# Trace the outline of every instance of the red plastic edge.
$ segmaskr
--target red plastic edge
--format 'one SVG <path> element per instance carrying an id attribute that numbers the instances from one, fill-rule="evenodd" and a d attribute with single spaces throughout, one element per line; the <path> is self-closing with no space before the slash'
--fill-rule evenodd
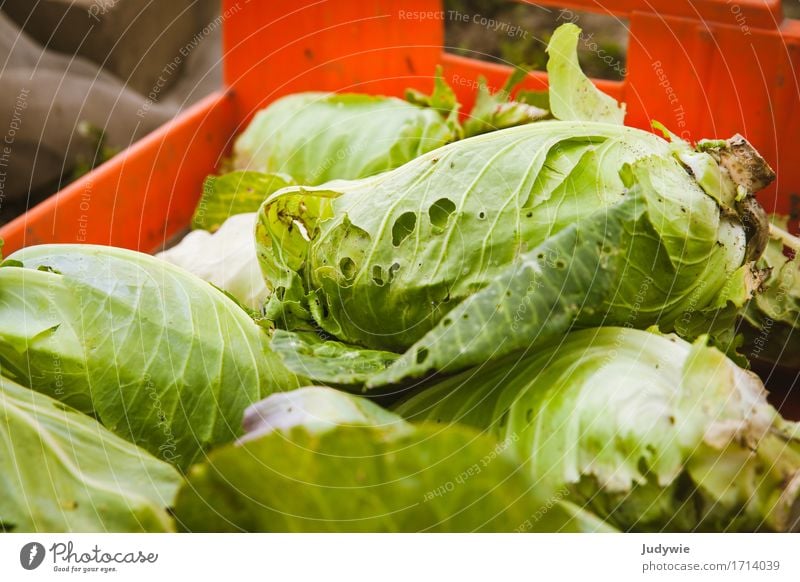
<path id="1" fill-rule="evenodd" d="M 633 13 L 646 13 L 666 17 L 682 17 L 701 21 L 732 25 L 746 25 L 753 27 L 768 29 L 777 27 L 783 19 L 781 0 L 606 0 L 516 0 L 520 2 L 559 9 L 567 9 L 596 12 L 628 18 Z"/>

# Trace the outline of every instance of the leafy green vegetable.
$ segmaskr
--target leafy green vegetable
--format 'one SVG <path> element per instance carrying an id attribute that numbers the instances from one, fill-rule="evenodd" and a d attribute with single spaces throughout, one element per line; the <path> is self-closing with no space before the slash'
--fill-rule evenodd
<path id="1" fill-rule="evenodd" d="M 213 234 L 203 230 L 196 230 L 189 233 L 176 246 L 155 255 L 159 258 L 184 269 L 228 293 L 247 309 L 257 312 L 262 309 L 269 296 L 269 292 L 263 279 L 256 254 L 254 235 L 256 216 L 254 212 L 233 215 Z"/>
<path id="2" fill-rule="evenodd" d="M 170 531 L 174 527 L 166 510 L 172 503 L 182 479 L 173 467 L 114 435 L 93 419 L 66 407 L 53 399 L 28 389 L 0 376 L 0 531 L 27 532 L 107 532 Z"/>
<path id="3" fill-rule="evenodd" d="M 764 283 L 765 291 L 755 296 L 749 303 L 743 315 L 742 330 L 745 337 L 744 353 L 750 358 L 795 369 L 800 367 L 800 268 L 797 257 L 800 247 L 796 238 L 786 233 L 788 218 L 775 215 L 771 219 L 773 236 L 769 240 L 762 262 L 762 266 L 770 269 L 770 274 Z"/>
<path id="4" fill-rule="evenodd" d="M 278 172 L 289 175 L 300 184 L 320 184 L 333 179 L 349 179 L 365 177 L 395 168 L 420 155 L 457 139 L 460 128 L 436 109 L 438 102 L 431 105 L 435 108 L 422 107 L 400 99 L 356 94 L 302 93 L 281 98 L 257 114 L 234 144 L 234 164 L 236 168 L 272 173 Z"/>
<path id="5" fill-rule="evenodd" d="M 332 390 L 306 389 L 299 396 L 278 395 L 279 403 L 265 406 L 274 410 L 269 416 L 271 430 L 238 446 L 230 445 L 212 452 L 207 461 L 192 468 L 187 483 L 179 493 L 175 512 L 177 520 L 189 531 L 323 531 L 352 532 L 479 531 L 515 531 L 528 522 L 530 531 L 567 531 L 590 526 L 590 518 L 564 509 L 559 498 L 551 500 L 530 481 L 507 450 L 509 446 L 465 427 L 426 425 L 411 427 L 391 413 L 380 411 L 361 399 Z M 279 419 L 281 412 L 306 404 L 304 412 L 288 412 L 288 420 Z M 321 424 L 318 416 L 330 415 Z"/>
<path id="6" fill-rule="evenodd" d="M 14 253 L 0 270 L 0 365 L 18 382 L 88 412 L 94 412 L 107 428 L 157 455 L 185 468 L 211 445 L 232 441 L 239 433 L 239 423 L 245 407 L 272 392 L 296 388 L 299 382 L 268 349 L 268 337 L 241 308 L 218 290 L 185 271 L 153 257 L 121 249 L 88 245 L 41 245 Z"/>
<path id="7" fill-rule="evenodd" d="M 525 73 L 519 69 L 494 95 L 481 76 L 474 108 L 461 126 L 457 96 L 437 67 L 432 94 L 407 90 L 406 100 L 350 94 L 304 93 L 280 99 L 258 114 L 234 145 L 235 172 L 208 179 L 191 225 L 197 230 L 157 258 L 119 249 L 82 245 L 49 245 L 22 250 L 0 263 L 0 530 L 43 530 L 186 531 L 800 531 L 800 424 L 788 422 L 768 403 L 762 382 L 726 357 L 742 345 L 734 324 L 744 322 L 750 356 L 776 360 L 775 343 L 791 342 L 798 318 L 796 253 L 800 242 L 768 219 L 753 195 L 776 178 L 771 168 L 743 137 L 687 143 L 654 121 L 663 136 L 622 126 L 626 108 L 598 90 L 577 65 L 578 28 L 568 23 L 551 35 L 548 92 L 511 92 Z M 393 412 L 380 406 L 404 398 Z"/>
<path id="8" fill-rule="evenodd" d="M 749 233 L 738 216 L 746 212 L 736 199 L 726 208 L 696 180 L 680 157 L 695 151 L 680 139 L 670 142 L 647 132 L 607 122 L 544 121 L 470 138 L 430 152 L 393 171 L 362 180 L 286 188 L 270 196 L 260 210 L 256 232 L 258 256 L 272 291 L 265 315 L 289 331 L 319 327 L 345 344 L 404 354 L 387 369 L 368 377 L 366 386 L 375 387 L 437 372 L 454 372 L 557 337 L 574 326 L 623 325 L 646 327 L 655 323 L 691 338 L 712 331 L 721 343 L 729 343 L 736 312 L 759 286 L 761 273 L 752 267 L 747 242 L 762 233 Z M 553 36 L 553 61 L 570 59 L 578 39 L 568 31 Z M 555 63 L 551 79 L 551 99 L 567 87 L 575 72 Z M 284 345 L 279 347 L 284 360 L 295 366 Z M 354 370 L 350 377 L 358 384 L 363 375 Z M 712 163 L 723 163 L 710 154 L 702 152 Z M 586 91 L 576 98 L 593 100 Z M 729 185 L 730 172 L 721 173 Z"/>
<path id="9" fill-rule="evenodd" d="M 209 176 L 204 182 L 202 195 L 192 219 L 192 228 L 216 231 L 229 217 L 239 214 L 256 212 L 267 197 L 274 192 L 295 183 L 291 177 L 283 174 L 267 174 L 250 171 L 234 171 L 221 176 Z"/>
<path id="10" fill-rule="evenodd" d="M 765 390 L 756 376 L 737 367 L 720 352 L 700 340 L 692 345 L 677 338 L 638 330 L 608 327 L 578 331 L 530 356 L 515 356 L 471 370 L 414 395 L 396 409 L 408 420 L 463 423 L 484 429 L 509 443 L 524 460 L 532 477 L 547 488 L 569 487 L 571 501 L 588 508 L 621 529 L 652 531 L 792 530 L 800 527 L 800 426 L 785 421 L 767 402 Z"/>
<path id="11" fill-rule="evenodd" d="M 594 123 L 566 123 L 545 121 L 465 140 L 426 155 L 394 171 L 368 179 L 325 186 L 287 188 L 270 197 L 262 207 L 257 232 L 259 255 L 266 277 L 277 291 L 276 303 L 304 304 L 318 325 L 341 340 L 377 349 L 403 350 L 437 325 L 451 309 L 502 275 L 515 261 L 562 231 L 585 220 L 595 221 L 631 196 L 619 173 L 626 165 L 640 161 L 632 180 L 638 180 L 647 221 L 663 228 L 664 245 L 669 244 L 697 276 L 713 256 L 729 266 L 722 272 L 728 276 L 742 264 L 744 237 L 737 247 L 737 234 L 744 231 L 722 216 L 714 201 L 702 191 L 669 152 L 669 144 L 651 134 L 630 128 Z M 724 236 L 732 244 L 721 248 L 716 241 Z M 712 296 L 717 289 L 711 286 L 704 296 Z"/>

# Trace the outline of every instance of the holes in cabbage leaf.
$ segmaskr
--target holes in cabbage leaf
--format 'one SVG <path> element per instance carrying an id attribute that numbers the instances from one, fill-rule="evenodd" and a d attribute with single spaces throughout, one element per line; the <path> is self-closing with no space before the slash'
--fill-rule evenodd
<path id="1" fill-rule="evenodd" d="M 422 364 L 427 358 L 429 354 L 429 352 L 427 348 L 422 347 L 417 350 L 416 355 L 416 360 L 417 364 Z"/>
<path id="2" fill-rule="evenodd" d="M 61 411 L 65 412 L 69 412 L 74 409 L 69 406 L 59 401 L 53 400 L 50 404 L 54 407 Z M 2 522 L 0 522 L 0 532 L 3 532 L 2 526 Z"/>
<path id="3" fill-rule="evenodd" d="M 339 262 L 339 267 L 342 274 L 346 280 L 352 280 L 355 275 L 357 270 L 355 262 L 349 257 L 342 257 Z"/>
<path id="4" fill-rule="evenodd" d="M 380 265 L 374 265 L 372 272 L 372 278 L 374 283 L 378 286 L 383 286 L 384 282 L 382 273 L 382 269 Z"/>
<path id="5" fill-rule="evenodd" d="M 455 210 L 457 205 L 448 198 L 439 198 L 429 209 L 429 214 L 431 225 L 436 228 L 443 229 L 446 227 L 450 216 Z"/>
<path id="6" fill-rule="evenodd" d="M 509 411 L 509 409 L 506 409 L 502 414 L 498 422 L 498 427 L 501 428 L 505 427 L 508 421 Z"/>
<path id="7" fill-rule="evenodd" d="M 398 217 L 395 221 L 392 228 L 392 239 L 394 247 L 399 247 L 402 242 L 409 236 L 412 234 L 416 226 L 416 215 L 411 212 L 405 212 Z"/>
<path id="8" fill-rule="evenodd" d="M 318 303 L 323 319 L 327 319 L 330 313 L 327 298 L 324 294 L 320 293 L 317 296 Z"/>
<path id="9" fill-rule="evenodd" d="M 482 212 L 479 212 L 478 217 L 480 220 L 484 220 L 486 218 L 486 214 L 484 211 L 480 211 Z"/>
<path id="10" fill-rule="evenodd" d="M 395 275 L 399 269 L 400 267 L 399 263 L 395 262 L 390 266 L 389 271 L 388 281 L 390 282 L 394 279 Z"/>

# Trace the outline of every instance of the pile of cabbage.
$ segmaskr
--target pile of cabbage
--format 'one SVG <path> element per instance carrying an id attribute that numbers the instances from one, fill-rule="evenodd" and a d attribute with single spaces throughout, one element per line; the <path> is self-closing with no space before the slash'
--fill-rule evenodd
<path id="1" fill-rule="evenodd" d="M 467 117 L 439 73 L 431 96 L 410 90 L 405 99 L 312 93 L 287 96 L 258 114 L 236 142 L 227 173 L 207 179 L 189 234 L 176 246 L 155 257 L 121 249 L 86 245 L 41 245 L 12 253 L 0 265 L 0 531 L 792 531 L 800 528 L 800 425 L 781 418 L 740 348 L 765 331 L 765 317 L 796 327 L 797 295 L 773 284 L 780 271 L 797 271 L 787 252 L 797 240 L 769 220 L 754 197 L 775 175 L 743 137 L 686 143 L 658 124 L 660 135 L 623 126 L 624 107 L 595 88 L 579 69 L 576 52 L 579 28 L 564 24 L 549 43 L 549 93 L 511 92 L 518 76 L 494 94 L 482 80 L 475 106 Z"/>

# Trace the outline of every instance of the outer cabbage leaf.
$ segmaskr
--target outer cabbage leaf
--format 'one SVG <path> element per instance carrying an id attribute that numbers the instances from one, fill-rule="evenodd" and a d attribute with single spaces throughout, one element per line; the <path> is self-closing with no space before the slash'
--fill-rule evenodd
<path id="1" fill-rule="evenodd" d="M 797 425 L 787 422 L 767 403 L 765 390 L 756 376 L 739 368 L 714 348 L 706 347 L 702 339 L 693 345 L 674 337 L 630 329 L 605 327 L 576 332 L 531 356 L 506 358 L 466 372 L 416 394 L 395 409 L 412 421 L 458 422 L 481 428 L 514 445 L 533 478 L 551 488 L 568 487 L 571 500 L 621 529 L 652 531 L 790 530 L 800 528 L 800 431 Z"/>
<path id="2" fill-rule="evenodd" d="M 96 421 L 48 397 L 28 389 L 0 376 L 0 531 L 27 532 L 159 532 L 173 530 L 172 520 L 165 509 L 172 504 L 182 479 L 173 467 L 109 432 Z"/>
<path id="3" fill-rule="evenodd" d="M 177 520 L 189 531 L 280 531 L 393 532 L 439 531 L 516 531 L 526 525 L 529 531 L 569 531 L 596 526 L 587 515 L 563 508 L 560 497 L 551 499 L 531 482 L 508 451 L 509 446 L 466 427 L 422 425 L 412 427 L 387 411 L 377 411 L 368 401 L 328 389 L 311 388 L 295 393 L 270 397 L 266 402 L 268 428 L 262 435 L 236 446 L 230 445 L 212 452 L 207 461 L 191 469 L 187 483 L 179 493 L 175 512 Z M 304 411 L 294 412 L 295 403 Z"/>
<path id="4" fill-rule="evenodd" d="M 340 385 L 352 385 L 363 384 L 372 376 L 383 371 L 397 360 L 401 355 L 392 352 L 365 349 L 358 346 L 346 344 L 327 337 L 326 334 L 312 331 L 293 332 L 277 329 L 273 334 L 270 346 L 275 353 L 281 357 L 287 368 L 302 376 L 312 378 L 317 382 Z"/>
<path id="5" fill-rule="evenodd" d="M 788 218 L 775 215 L 771 218 L 773 236 L 769 240 L 762 262 L 763 266 L 770 269 L 770 274 L 764 283 L 765 291 L 755 296 L 744 311 L 741 330 L 745 338 L 745 344 L 742 351 L 750 358 L 794 369 L 800 368 L 800 265 L 796 254 L 800 251 L 795 239 L 786 233 Z"/>
<path id="6" fill-rule="evenodd" d="M 254 119 L 236 141 L 234 147 L 234 164 L 236 168 L 270 173 L 277 172 L 289 175 L 300 184 L 320 184 L 333 179 L 351 179 L 365 177 L 397 167 L 421 154 L 457 139 L 460 130 L 435 109 L 422 107 L 397 98 L 352 94 L 301 93 L 281 98 L 255 115 Z"/>
<path id="7" fill-rule="evenodd" d="M 88 245 L 43 245 L 14 252 L 0 272 L 0 363 L 18 382 L 98 416 L 109 430 L 184 468 L 211 445 L 232 441 L 240 432 L 239 422 L 245 408 L 271 392 L 297 388 L 299 381 L 268 348 L 268 337 L 243 309 L 218 290 L 185 271 L 153 257 L 121 249 Z"/>
<path id="8" fill-rule="evenodd" d="M 232 216 L 213 234 L 203 230 L 196 230 L 187 234 L 178 245 L 156 255 L 159 258 L 184 269 L 228 293 L 247 309 L 258 311 L 262 309 L 269 296 L 269 292 L 261 272 L 256 253 L 254 237 L 256 214 L 252 212 Z"/>
<path id="9" fill-rule="evenodd" d="M 545 121 L 470 138 L 423 156 L 394 171 L 363 180 L 332 183 L 317 187 L 289 187 L 274 194 L 263 204 L 257 228 L 257 246 L 266 278 L 272 281 L 283 301 L 306 302 L 318 326 L 342 340 L 377 349 L 403 350 L 434 327 L 448 311 L 501 274 L 514 260 L 580 219 L 623 200 L 626 188 L 619 174 L 623 165 L 649 155 L 669 156 L 668 142 L 640 130 L 602 124 Z M 701 200 L 709 198 L 695 188 L 688 195 Z M 670 171 L 687 175 L 675 161 Z"/>
<path id="10" fill-rule="evenodd" d="M 389 368 L 367 381 L 373 387 L 421 376 L 431 371 L 454 372 L 518 350 L 535 350 L 537 346 L 553 341 L 572 328 L 614 325 L 643 328 L 658 323 L 666 329 L 679 329 L 690 336 L 718 329 L 727 330 L 732 324 L 737 310 L 758 286 L 758 278 L 748 265 L 740 266 L 744 256 L 745 240 L 740 226 L 719 217 L 714 201 L 703 195 L 686 174 L 669 171 L 669 159 L 651 158 L 636 164 L 632 170 L 635 182 L 623 202 L 564 229 L 522 257 L 480 291 L 461 303 Z"/>
<path id="11" fill-rule="evenodd" d="M 373 386 L 443 370 L 454 371 L 565 332 L 571 325 L 624 324 L 646 327 L 658 321 L 667 328 L 681 327 L 695 334 L 731 323 L 718 317 L 729 301 L 741 305 L 759 283 L 745 260 L 745 233 L 735 217 L 728 217 L 670 154 L 668 143 L 646 132 L 605 124 L 544 122 L 476 137 L 441 149 L 394 171 L 367 180 L 283 190 L 264 202 L 257 227 L 257 247 L 267 278 L 277 283 L 272 305 L 306 306 L 303 315 L 340 340 L 372 349 L 407 352 L 402 359 L 370 382 Z"/>

